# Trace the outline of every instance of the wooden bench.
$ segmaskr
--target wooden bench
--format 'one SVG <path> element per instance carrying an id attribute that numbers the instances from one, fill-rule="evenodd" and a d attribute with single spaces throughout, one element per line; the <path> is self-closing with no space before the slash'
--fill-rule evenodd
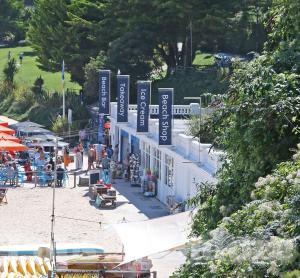
<path id="1" fill-rule="evenodd" d="M 6 204 L 8 203 L 6 194 L 7 194 L 8 189 L 6 187 L 5 189 L 1 188 L 0 191 L 0 206 L 2 203 L 6 203 Z"/>

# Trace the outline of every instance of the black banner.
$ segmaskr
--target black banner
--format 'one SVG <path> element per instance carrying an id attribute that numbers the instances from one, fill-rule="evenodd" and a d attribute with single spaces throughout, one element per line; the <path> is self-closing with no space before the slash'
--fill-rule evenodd
<path id="1" fill-rule="evenodd" d="M 100 70 L 99 73 L 99 113 L 102 114 L 110 114 L 110 70 Z"/>
<path id="2" fill-rule="evenodd" d="M 149 110 L 151 95 L 151 81 L 138 81 L 137 84 L 137 132 L 148 132 L 149 126 Z"/>
<path id="3" fill-rule="evenodd" d="M 160 88 L 158 89 L 159 95 L 159 145 L 172 145 L 172 117 L 173 95 L 173 88 Z"/>
<path id="4" fill-rule="evenodd" d="M 128 114 L 129 96 L 129 75 L 117 75 L 117 122 L 128 122 Z"/>

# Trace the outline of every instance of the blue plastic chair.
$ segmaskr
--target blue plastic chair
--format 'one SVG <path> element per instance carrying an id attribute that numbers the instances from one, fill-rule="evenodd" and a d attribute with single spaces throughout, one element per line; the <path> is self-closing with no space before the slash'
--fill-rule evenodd
<path id="1" fill-rule="evenodd" d="M 62 186 L 65 187 L 69 186 L 69 177 L 67 173 L 65 171 L 64 174 L 64 178 L 63 176 Z"/>

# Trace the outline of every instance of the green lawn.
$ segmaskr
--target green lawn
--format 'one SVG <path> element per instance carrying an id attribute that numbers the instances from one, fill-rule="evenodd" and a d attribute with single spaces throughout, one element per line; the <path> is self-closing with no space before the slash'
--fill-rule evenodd
<path id="1" fill-rule="evenodd" d="M 14 57 L 19 64 L 19 53 L 24 51 L 24 56 L 22 65 L 20 65 L 19 70 L 15 78 L 17 84 L 20 85 L 31 86 L 36 78 L 40 76 L 44 79 L 45 88 L 51 91 L 62 91 L 61 72 L 54 73 L 41 70 L 38 66 L 37 58 L 34 53 L 32 48 L 28 46 L 23 47 L 5 48 L 0 48 L 0 78 L 3 79 L 3 68 L 7 62 L 8 56 L 8 52 L 11 51 L 11 57 Z M 80 87 L 78 84 L 70 81 L 70 74 L 65 72 L 65 88 L 78 90 Z"/>
<path id="2" fill-rule="evenodd" d="M 193 62 L 193 65 L 207 66 L 212 65 L 215 63 L 215 60 L 213 55 L 208 53 L 204 53 L 197 51 L 196 54 L 195 58 Z"/>

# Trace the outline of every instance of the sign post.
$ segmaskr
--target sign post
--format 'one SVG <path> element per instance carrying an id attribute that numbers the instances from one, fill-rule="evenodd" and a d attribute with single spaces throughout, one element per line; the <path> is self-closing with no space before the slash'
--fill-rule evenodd
<path id="1" fill-rule="evenodd" d="M 117 122 L 120 123 L 124 123 L 128 122 L 128 114 L 129 96 L 129 84 L 130 76 L 128 75 L 117 75 Z"/>
<path id="2" fill-rule="evenodd" d="M 138 81 L 137 84 L 137 132 L 145 132 L 145 133 L 149 131 L 149 108 L 151 100 L 151 81 Z"/>
<path id="3" fill-rule="evenodd" d="M 172 116 L 173 98 L 173 93 L 174 89 L 172 88 L 160 88 L 158 89 L 159 95 L 159 145 L 164 146 L 168 146 L 172 145 L 172 122 L 173 114 Z"/>

